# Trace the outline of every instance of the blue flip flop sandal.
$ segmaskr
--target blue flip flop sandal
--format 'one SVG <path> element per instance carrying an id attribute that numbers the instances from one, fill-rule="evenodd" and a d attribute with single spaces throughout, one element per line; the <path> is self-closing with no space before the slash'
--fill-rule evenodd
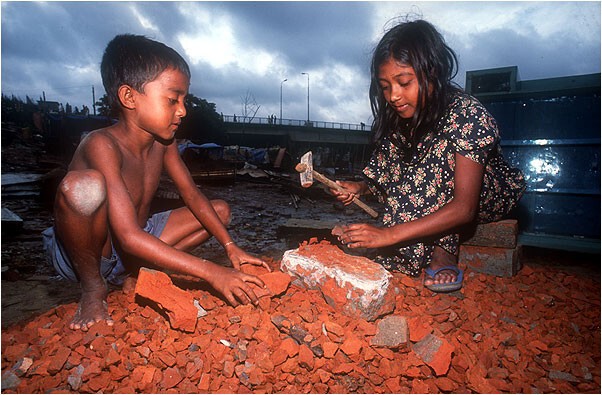
<path id="1" fill-rule="evenodd" d="M 440 293 L 445 292 L 453 292 L 458 290 L 462 288 L 463 278 L 463 271 L 456 266 L 446 266 L 441 268 L 434 270 L 429 267 L 425 268 L 425 273 L 433 279 L 434 279 L 436 275 L 442 271 L 448 270 L 456 273 L 457 277 L 456 281 L 450 283 L 425 285 L 425 287 L 434 292 Z"/>

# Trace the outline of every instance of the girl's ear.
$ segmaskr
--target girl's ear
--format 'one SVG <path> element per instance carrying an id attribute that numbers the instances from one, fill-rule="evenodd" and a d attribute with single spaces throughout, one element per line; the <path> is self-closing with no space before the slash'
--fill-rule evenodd
<path id="1" fill-rule="evenodd" d="M 121 105 L 127 109 L 131 109 L 135 108 L 135 89 L 128 85 L 121 85 L 118 90 L 118 94 L 117 95 Z"/>

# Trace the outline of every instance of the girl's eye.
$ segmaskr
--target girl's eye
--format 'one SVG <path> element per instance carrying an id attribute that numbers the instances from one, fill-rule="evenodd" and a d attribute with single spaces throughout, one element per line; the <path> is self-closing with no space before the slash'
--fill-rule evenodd
<path id="1" fill-rule="evenodd" d="M 178 101 L 179 100 L 170 98 L 168 99 L 170 104 L 174 105 L 177 104 Z"/>

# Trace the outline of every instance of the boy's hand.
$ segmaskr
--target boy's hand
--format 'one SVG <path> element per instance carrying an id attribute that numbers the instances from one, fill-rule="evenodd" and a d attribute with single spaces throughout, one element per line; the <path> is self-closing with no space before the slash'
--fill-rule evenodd
<path id="1" fill-rule="evenodd" d="M 227 254 L 235 269 L 240 270 L 240 264 L 247 263 L 265 267 L 268 271 L 272 271 L 268 264 L 264 261 L 254 256 L 247 253 L 235 244 L 231 244 L 226 247 Z"/>
<path id="2" fill-rule="evenodd" d="M 261 279 L 255 276 L 243 273 L 238 270 L 218 265 L 216 265 L 215 270 L 212 270 L 210 277 L 206 279 L 212 286 L 215 289 L 223 295 L 231 305 L 235 307 L 241 304 L 253 303 L 256 306 L 259 302 L 258 298 L 251 288 L 246 282 L 253 283 L 264 289 L 265 285 Z"/>

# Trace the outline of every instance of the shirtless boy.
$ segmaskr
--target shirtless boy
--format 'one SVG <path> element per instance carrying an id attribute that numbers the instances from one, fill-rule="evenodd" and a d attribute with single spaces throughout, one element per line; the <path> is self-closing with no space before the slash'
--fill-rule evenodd
<path id="1" fill-rule="evenodd" d="M 244 263 L 268 266 L 262 260 L 245 252 L 233 242 L 226 228 L 230 221 L 230 207 L 222 200 L 209 200 L 196 186 L 179 155 L 174 136 L 182 119 L 186 115 L 185 100 L 189 88 L 190 72 L 187 63 L 177 52 L 161 43 L 136 35 L 118 35 L 107 45 L 101 65 L 103 83 L 112 107 L 118 109 L 119 119 L 116 124 L 90 133 L 81 142 L 57 191 L 54 226 L 44 232 L 45 245 L 55 268 L 65 278 L 80 282 L 82 293 L 78 309 L 70 328 L 86 330 L 95 323 L 102 321 L 113 324 L 106 302 L 108 281 L 117 285 L 122 284 L 133 262 L 150 264 L 160 268 L 204 279 L 233 305 L 259 302 L 248 283 L 265 286 L 260 279 L 236 270 Z M 150 205 L 158 186 L 163 169 L 171 177 L 187 207 L 149 216 Z M 213 236 L 224 248 L 234 268 L 222 266 L 194 256 L 187 252 Z"/>

